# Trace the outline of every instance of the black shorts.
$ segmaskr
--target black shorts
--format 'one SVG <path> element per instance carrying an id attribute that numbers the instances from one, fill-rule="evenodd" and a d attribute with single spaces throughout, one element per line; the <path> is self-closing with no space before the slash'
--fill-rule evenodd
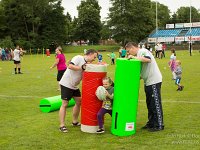
<path id="1" fill-rule="evenodd" d="M 66 87 L 61 85 L 61 99 L 63 100 L 67 100 L 68 101 L 73 97 L 81 97 L 81 94 L 79 89 L 76 90 L 72 89 Z"/>
<path id="2" fill-rule="evenodd" d="M 57 81 L 60 81 L 63 75 L 66 70 L 67 69 L 63 70 L 58 70 L 57 77 Z"/>
<path id="3" fill-rule="evenodd" d="M 22 62 L 18 61 L 15 61 L 14 59 L 14 64 L 20 64 Z"/>

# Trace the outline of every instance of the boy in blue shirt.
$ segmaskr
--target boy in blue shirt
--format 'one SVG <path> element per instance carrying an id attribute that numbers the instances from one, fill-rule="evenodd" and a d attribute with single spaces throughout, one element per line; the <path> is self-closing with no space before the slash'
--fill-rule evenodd
<path id="1" fill-rule="evenodd" d="M 97 55 L 98 59 L 98 62 L 102 62 L 103 57 L 102 54 L 101 55 L 99 51 L 98 53 L 98 57 Z"/>

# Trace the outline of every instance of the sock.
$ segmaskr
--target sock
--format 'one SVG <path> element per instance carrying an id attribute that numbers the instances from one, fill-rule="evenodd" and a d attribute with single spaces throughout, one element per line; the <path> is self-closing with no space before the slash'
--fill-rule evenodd
<path id="1" fill-rule="evenodd" d="M 18 72 L 20 72 L 20 69 L 22 68 L 18 68 Z"/>
<path id="2" fill-rule="evenodd" d="M 15 72 L 17 71 L 17 68 L 14 68 Z"/>

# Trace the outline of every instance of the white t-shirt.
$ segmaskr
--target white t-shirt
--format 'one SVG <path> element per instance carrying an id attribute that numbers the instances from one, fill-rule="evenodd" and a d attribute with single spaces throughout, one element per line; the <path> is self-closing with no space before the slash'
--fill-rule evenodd
<path id="1" fill-rule="evenodd" d="M 162 44 L 158 44 L 157 50 L 160 51 L 162 51 Z"/>
<path id="2" fill-rule="evenodd" d="M 147 86 L 162 82 L 162 76 L 157 64 L 154 57 L 151 52 L 146 49 L 139 49 L 139 50 L 137 54 L 138 57 L 143 57 L 141 56 L 146 57 L 144 56 L 149 57 L 151 58 L 151 62 L 149 63 L 142 63 L 141 74 L 141 76 L 144 81 L 145 86 Z"/>
<path id="3" fill-rule="evenodd" d="M 176 60 L 176 56 L 173 55 L 175 54 L 171 54 L 170 59 L 171 60 Z"/>
<path id="4" fill-rule="evenodd" d="M 82 76 L 83 70 L 81 70 L 75 71 L 68 68 L 67 69 L 61 79 L 59 83 L 61 85 L 67 87 L 71 89 L 78 89 L 78 87 L 77 87 L 82 79 Z M 83 56 L 79 55 L 78 55 L 74 57 L 73 57 L 71 61 L 71 64 L 72 62 L 75 66 L 79 66 L 82 67 L 82 64 L 83 66 L 86 62 Z"/>
<path id="5" fill-rule="evenodd" d="M 13 51 L 14 56 L 13 60 L 18 61 L 20 61 L 20 50 L 16 49 Z"/>

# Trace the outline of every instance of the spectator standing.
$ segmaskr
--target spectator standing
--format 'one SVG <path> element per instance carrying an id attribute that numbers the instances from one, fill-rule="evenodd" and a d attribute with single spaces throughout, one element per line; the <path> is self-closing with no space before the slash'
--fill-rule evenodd
<path id="1" fill-rule="evenodd" d="M 62 49 L 60 46 L 58 48 L 57 46 L 55 53 L 56 51 L 56 58 L 55 63 L 49 68 L 52 69 L 56 66 L 57 66 L 58 73 L 57 74 L 58 88 L 58 90 L 60 90 L 60 86 L 59 82 L 61 79 L 64 73 L 67 68 L 65 55 L 63 54 Z"/>
<path id="2" fill-rule="evenodd" d="M 14 58 L 13 58 L 15 66 L 14 71 L 15 69 L 15 74 L 17 74 L 17 70 L 18 70 L 18 74 L 22 74 L 21 69 L 21 63 L 20 58 L 23 54 L 25 51 L 24 51 L 21 49 L 20 49 L 18 45 L 17 45 L 14 51 L 13 52 Z"/>

